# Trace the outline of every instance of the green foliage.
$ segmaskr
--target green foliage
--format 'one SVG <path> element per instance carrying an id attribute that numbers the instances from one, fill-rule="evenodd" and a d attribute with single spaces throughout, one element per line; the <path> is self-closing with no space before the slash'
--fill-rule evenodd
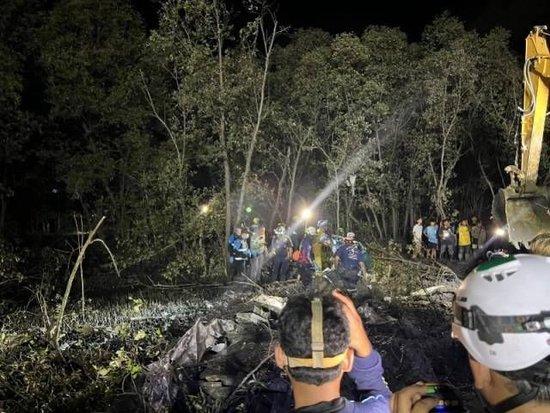
<path id="1" fill-rule="evenodd" d="M 21 261 L 21 257 L 14 252 L 5 242 L 0 242 L 0 285 L 3 285 L 11 283 L 21 283 L 23 280 L 23 275 L 20 271 Z"/>

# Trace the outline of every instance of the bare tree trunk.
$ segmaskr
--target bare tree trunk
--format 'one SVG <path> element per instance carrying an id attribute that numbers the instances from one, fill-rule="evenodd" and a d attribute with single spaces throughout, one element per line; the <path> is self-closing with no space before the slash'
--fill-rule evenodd
<path id="1" fill-rule="evenodd" d="M 224 171 L 225 204 L 226 208 L 225 233 L 225 240 L 228 240 L 231 230 L 231 176 L 225 130 L 225 119 L 224 94 L 223 49 L 223 39 L 220 21 L 219 11 L 216 4 L 214 8 L 216 21 L 217 32 L 218 66 L 218 73 L 220 108 L 219 131 L 219 135 L 222 148 L 222 155 Z M 224 266 L 227 276 L 228 251 L 224 242 L 222 245 L 222 253 L 225 259 L 226 266 Z"/>
<path id="2" fill-rule="evenodd" d="M 302 147 L 302 143 L 300 143 L 293 165 L 290 180 L 290 186 L 288 196 L 287 212 L 286 217 L 286 222 L 289 223 L 291 219 L 291 215 L 292 211 L 295 186 L 296 175 L 299 163 L 301 157 Z"/>
<path id="3" fill-rule="evenodd" d="M 398 213 L 396 208 L 393 204 L 391 209 L 392 215 L 392 239 L 397 242 L 398 236 Z"/>
<path id="4" fill-rule="evenodd" d="M 494 199 L 495 193 L 493 186 L 486 173 L 480 158 L 478 157 L 477 161 L 481 171 L 483 177 L 487 185 L 490 190 L 493 197 Z"/>
<path id="5" fill-rule="evenodd" d="M 336 224 L 337 228 L 340 228 L 340 189 L 338 184 L 337 183 L 335 191 L 336 197 Z M 334 177 L 336 184 L 338 181 L 338 172 L 335 166 L 334 171 Z"/>
<path id="6" fill-rule="evenodd" d="M 263 116 L 265 99 L 266 87 L 270 59 L 277 31 L 277 21 L 274 21 L 273 31 L 269 37 L 265 32 L 265 29 L 263 25 L 263 20 L 260 20 L 260 29 L 262 33 L 262 37 L 264 42 L 265 58 L 260 93 L 259 106 L 258 106 L 256 122 L 254 127 L 246 157 L 245 168 L 243 174 L 239 199 L 236 215 L 236 222 L 240 222 L 240 218 L 241 218 L 248 177 L 250 173 L 252 158 L 257 140 Z"/>
<path id="7" fill-rule="evenodd" d="M 287 148 L 287 153 L 284 166 L 281 177 L 280 177 L 277 190 L 276 200 L 274 205 L 272 211 L 269 222 L 269 228 L 273 228 L 275 216 L 279 210 L 279 204 L 280 206 L 284 182 L 286 178 L 286 175 L 288 170 L 290 154 L 290 147 Z"/>

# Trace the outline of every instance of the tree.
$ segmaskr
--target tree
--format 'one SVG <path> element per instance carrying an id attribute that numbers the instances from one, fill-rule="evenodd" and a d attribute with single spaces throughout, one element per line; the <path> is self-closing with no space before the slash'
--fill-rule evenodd
<path id="1" fill-rule="evenodd" d="M 132 181 L 137 168 L 147 162 L 147 137 L 144 133 L 143 127 L 145 114 L 139 97 L 138 78 L 141 51 L 145 40 L 143 27 L 139 17 L 127 2 L 109 0 L 99 3 L 93 0 L 71 0 L 56 4 L 40 31 L 42 42 L 42 59 L 47 75 L 47 98 L 50 105 L 50 121 L 58 125 L 59 139 L 59 172 L 63 177 L 70 195 L 79 201 L 88 218 L 94 213 L 105 213 L 114 225 L 114 236 L 123 236 L 131 225 L 128 215 L 133 208 L 135 192 Z"/>
<path id="2" fill-rule="evenodd" d="M 447 204 L 450 198 L 449 183 L 458 162 L 463 154 L 465 146 L 464 131 L 466 125 L 464 121 L 466 115 L 478 97 L 476 82 L 478 78 L 476 63 L 478 56 L 478 38 L 476 34 L 465 30 L 463 24 L 456 19 L 443 16 L 425 29 L 422 42 L 423 52 L 425 56 L 422 66 L 424 73 L 422 83 L 425 99 L 421 128 L 423 136 L 421 145 L 433 184 L 433 200 L 437 213 L 441 217 L 446 216 Z"/>

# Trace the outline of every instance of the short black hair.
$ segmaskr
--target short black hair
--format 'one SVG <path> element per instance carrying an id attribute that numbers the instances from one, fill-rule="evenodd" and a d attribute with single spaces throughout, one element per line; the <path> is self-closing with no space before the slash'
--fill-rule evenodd
<path id="1" fill-rule="evenodd" d="M 311 304 L 311 298 L 301 295 L 289 299 L 280 316 L 279 323 L 279 338 L 281 346 L 285 354 L 290 357 L 308 358 L 312 357 L 311 342 L 311 321 L 312 317 Z M 323 321 L 324 353 L 325 357 L 331 357 L 342 353 L 348 348 L 350 337 L 348 322 L 340 304 L 333 296 L 323 296 L 322 300 L 323 306 Z M 288 368 L 288 373 L 297 381 L 309 384 L 318 385 L 332 381 L 340 374 L 341 365 L 324 369 L 305 367 Z"/>

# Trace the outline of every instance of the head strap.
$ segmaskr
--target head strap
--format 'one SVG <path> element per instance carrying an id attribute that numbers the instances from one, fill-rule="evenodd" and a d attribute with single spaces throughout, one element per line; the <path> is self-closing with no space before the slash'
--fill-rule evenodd
<path id="1" fill-rule="evenodd" d="M 314 298 L 311 302 L 312 317 L 311 326 L 311 346 L 312 354 L 311 358 L 287 357 L 287 364 L 289 368 L 299 367 L 322 368 L 329 368 L 338 366 L 344 359 L 346 355 L 346 351 L 331 357 L 324 357 L 323 315 L 322 298 Z"/>
<path id="2" fill-rule="evenodd" d="M 322 368 L 323 364 L 324 352 L 323 321 L 323 313 L 322 302 L 320 298 L 314 298 L 311 303 L 312 316 L 311 329 L 311 344 L 313 364 L 313 368 Z"/>

